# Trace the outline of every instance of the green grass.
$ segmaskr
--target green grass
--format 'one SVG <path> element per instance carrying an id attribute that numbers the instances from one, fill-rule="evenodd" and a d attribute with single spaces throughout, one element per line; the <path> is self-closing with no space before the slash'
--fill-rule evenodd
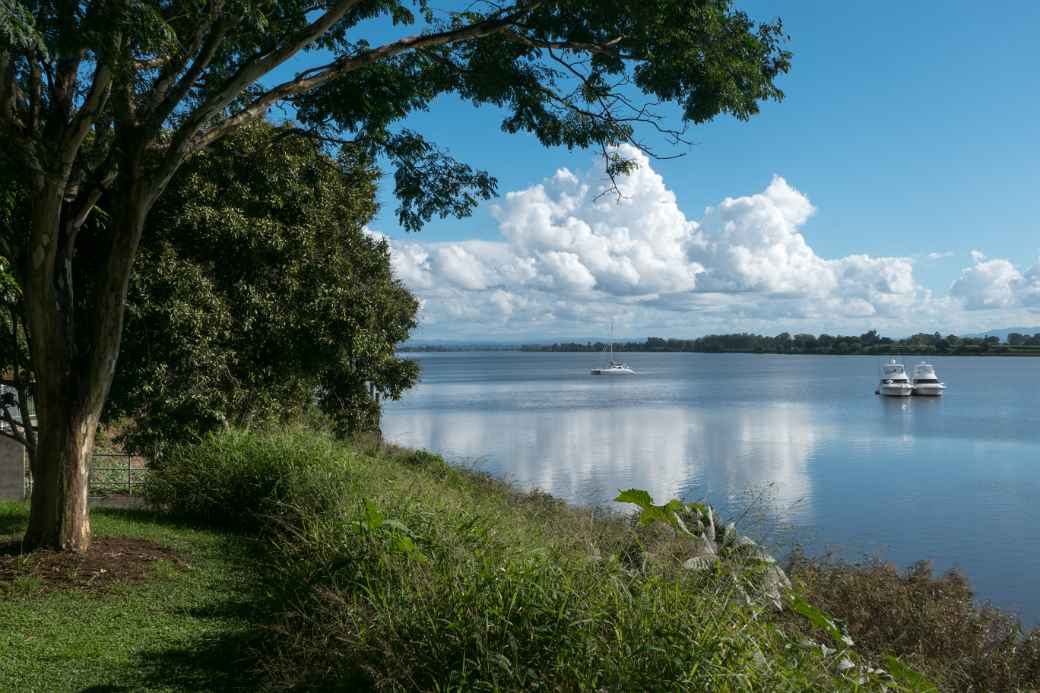
<path id="1" fill-rule="evenodd" d="M 77 591 L 42 591 L 42 581 L 31 577 L 17 579 L 14 590 L 0 599 L 0 691 L 94 691 L 155 690 L 186 691 L 241 688 L 247 690 L 255 688 L 254 667 L 242 659 L 249 657 L 256 634 L 256 613 L 252 606 L 255 578 L 249 541 L 234 536 L 169 523 L 151 512 L 102 509 L 93 511 L 92 520 L 96 536 L 141 537 L 174 548 L 189 560 L 185 568 L 161 561 L 154 566 L 154 579 L 116 587 L 102 594 Z M 0 503 L 0 536 L 19 534 L 28 518 L 25 503 Z"/>
<path id="2" fill-rule="evenodd" d="M 541 493 L 523 493 L 484 475 L 453 468 L 434 455 L 371 444 L 346 445 L 311 431 L 275 434 L 229 433 L 171 454 L 149 478 L 149 490 L 168 505 L 169 513 L 99 510 L 92 514 L 96 536 L 141 536 L 177 549 L 190 565 L 185 569 L 159 561 L 150 580 L 99 593 L 48 590 L 33 578 L 14 582 L 0 604 L 0 690 L 395 690 L 691 690 L 736 691 L 880 690 L 911 690 L 866 667 L 869 662 L 835 642 L 830 650 L 804 641 L 809 628 L 791 628 L 791 618 L 745 596 L 750 583 L 740 566 L 721 565 L 706 571 L 683 570 L 689 542 L 662 525 L 641 527 L 618 515 L 572 507 Z M 26 506 L 0 503 L 0 536 L 17 534 L 25 524 Z M 191 522 L 221 523 L 252 536 L 193 528 Z"/>

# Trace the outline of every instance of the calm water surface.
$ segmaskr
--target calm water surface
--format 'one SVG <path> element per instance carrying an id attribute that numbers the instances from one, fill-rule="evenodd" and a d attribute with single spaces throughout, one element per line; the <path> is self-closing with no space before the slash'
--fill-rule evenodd
<path id="1" fill-rule="evenodd" d="M 578 504 L 609 504 L 619 488 L 645 488 L 660 502 L 673 497 L 708 501 L 781 551 L 800 541 L 817 551 L 829 546 L 852 558 L 875 553 L 902 564 L 928 558 L 941 570 L 957 565 L 971 577 L 981 598 L 1018 612 L 1030 626 L 1040 620 L 1040 358 L 950 357 L 932 361 L 949 388 L 944 398 L 895 400 L 875 397 L 879 357 L 676 354 L 625 354 L 623 359 L 639 373 L 630 377 L 593 377 L 588 370 L 605 359 L 595 354 L 463 352 L 413 355 L 423 366 L 422 382 L 399 402 L 387 404 L 382 427 L 390 441 L 437 451 L 451 460 L 472 464 L 526 488 L 539 488 Z"/>

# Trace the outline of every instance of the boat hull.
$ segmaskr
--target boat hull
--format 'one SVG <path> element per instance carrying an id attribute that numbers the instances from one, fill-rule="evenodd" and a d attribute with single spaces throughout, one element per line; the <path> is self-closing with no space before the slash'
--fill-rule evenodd
<path id="1" fill-rule="evenodd" d="M 925 384 L 921 385 L 913 385 L 913 395 L 918 396 L 935 397 L 942 396 L 945 390 L 945 386 L 941 384 Z"/>
<path id="2" fill-rule="evenodd" d="M 908 384 L 903 385 L 883 384 L 878 387 L 878 395 L 889 397 L 910 397 L 913 393 L 913 388 Z"/>
<path id="3" fill-rule="evenodd" d="M 609 376 L 618 375 L 634 375 L 635 372 L 627 368 L 622 369 L 600 368 L 590 370 L 591 375 L 605 375 Z"/>

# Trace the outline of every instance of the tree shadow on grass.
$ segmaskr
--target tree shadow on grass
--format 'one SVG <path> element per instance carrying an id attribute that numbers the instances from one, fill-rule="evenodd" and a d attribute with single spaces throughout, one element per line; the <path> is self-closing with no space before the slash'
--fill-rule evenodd
<path id="1" fill-rule="evenodd" d="M 244 630 L 157 651 L 142 653 L 132 673 L 127 678 L 129 685 L 126 690 L 156 689 L 180 691 L 253 691 L 265 688 L 258 670 L 258 654 L 261 650 L 263 641 L 262 630 Z"/>
<path id="2" fill-rule="evenodd" d="M 120 693 L 124 691 L 156 690 L 186 692 L 207 691 L 254 691 L 266 688 L 258 672 L 256 654 L 261 646 L 261 636 L 248 630 L 200 640 L 161 650 L 140 653 L 134 665 L 120 676 L 121 685 L 105 684 L 81 689 L 81 693 Z"/>
<path id="3" fill-rule="evenodd" d="M 252 620 L 226 632 L 165 648 L 141 653 L 127 681 L 133 681 L 132 690 L 153 689 L 180 691 L 253 691 L 265 688 L 259 666 L 267 632 L 265 620 L 253 610 Z M 233 601 L 193 611 L 202 618 L 227 618 L 229 613 L 242 613 L 249 605 Z"/>
<path id="4" fill-rule="evenodd" d="M 184 608 L 183 613 L 201 622 L 215 621 L 228 626 L 221 632 L 186 642 L 182 640 L 168 646 L 141 652 L 126 676 L 127 690 L 156 689 L 179 691 L 253 691 L 265 688 L 260 666 L 277 605 L 267 595 L 262 576 L 262 557 L 258 556 L 251 540 L 230 534 L 219 550 L 231 564 L 236 578 L 235 587 L 225 598 Z M 166 519 L 151 517 L 161 522 Z"/>
<path id="5" fill-rule="evenodd" d="M 91 510 L 91 517 L 102 517 L 119 520 L 136 524 L 147 524 L 174 529 L 182 529 L 203 530 L 211 532 L 218 531 L 214 527 L 196 522 L 187 521 L 162 510 L 146 506 L 132 507 L 104 506 L 93 506 Z"/>
<path id="6" fill-rule="evenodd" d="M 174 529 L 186 529 L 214 531 L 213 527 L 194 522 L 188 522 L 157 509 L 144 506 L 134 507 L 91 506 L 90 511 L 91 518 L 102 517 L 120 520 L 137 524 L 147 524 Z M 0 538 L 10 535 L 20 535 L 27 528 L 30 504 L 26 502 L 0 503 Z"/>

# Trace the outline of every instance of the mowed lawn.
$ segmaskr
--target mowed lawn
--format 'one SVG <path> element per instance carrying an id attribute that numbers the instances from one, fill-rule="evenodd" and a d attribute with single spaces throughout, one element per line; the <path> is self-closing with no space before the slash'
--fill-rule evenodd
<path id="1" fill-rule="evenodd" d="M 257 686 L 250 677 L 257 668 L 249 662 L 258 631 L 250 542 L 234 535 L 176 525 L 148 510 L 95 509 L 91 514 L 97 544 L 108 538 L 132 546 L 154 547 L 159 558 L 137 553 L 136 574 L 120 575 L 119 555 L 108 570 L 95 565 L 68 581 L 62 573 L 77 572 L 73 569 L 31 563 L 36 558 L 15 556 L 11 542 L 17 541 L 27 522 L 28 504 L 0 501 L 0 692 L 30 691 L 249 690 Z"/>

